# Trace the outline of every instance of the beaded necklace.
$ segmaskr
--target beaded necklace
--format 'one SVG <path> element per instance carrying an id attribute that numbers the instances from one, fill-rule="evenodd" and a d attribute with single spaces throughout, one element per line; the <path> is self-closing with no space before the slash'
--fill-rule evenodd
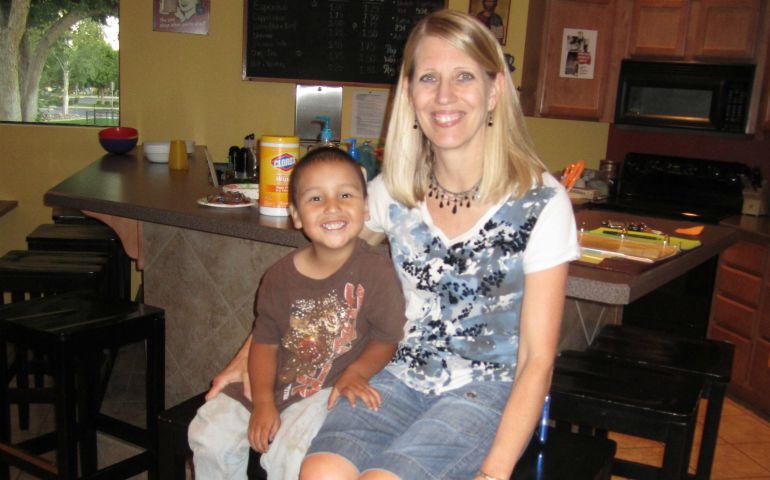
<path id="1" fill-rule="evenodd" d="M 472 201 L 479 199 L 480 179 L 474 186 L 467 190 L 460 192 L 454 192 L 447 189 L 440 184 L 436 178 L 432 169 L 429 175 L 428 197 L 436 198 L 439 203 L 439 208 L 449 207 L 451 204 L 451 213 L 456 214 L 458 207 L 463 207 L 470 208 Z"/>

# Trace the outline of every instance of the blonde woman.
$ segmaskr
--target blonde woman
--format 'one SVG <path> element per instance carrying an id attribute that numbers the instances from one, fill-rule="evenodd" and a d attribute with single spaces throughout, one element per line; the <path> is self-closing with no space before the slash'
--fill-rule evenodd
<path id="1" fill-rule="evenodd" d="M 406 299 L 406 332 L 391 363 L 369 382 L 382 396 L 378 410 L 351 407 L 345 402 L 337 402 L 311 446 L 301 469 L 300 479 L 426 479 L 507 480 L 535 428 L 550 383 L 559 334 L 569 262 L 578 257 L 579 249 L 570 202 L 564 190 L 539 160 L 527 133 L 518 100 L 499 43 L 483 24 L 467 14 L 443 9 L 424 18 L 414 29 L 406 45 L 388 133 L 382 175 L 369 184 L 370 217 L 363 235 L 372 244 L 387 238 Z"/>

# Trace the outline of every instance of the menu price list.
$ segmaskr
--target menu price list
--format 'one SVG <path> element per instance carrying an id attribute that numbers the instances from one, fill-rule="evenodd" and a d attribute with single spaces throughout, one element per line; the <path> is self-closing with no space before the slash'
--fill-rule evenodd
<path id="1" fill-rule="evenodd" d="M 244 77 L 258 79 L 308 80 L 345 83 L 391 84 L 396 81 L 403 47 L 411 29 L 421 17 L 446 6 L 443 0 L 246 0 L 246 30 L 244 52 Z"/>

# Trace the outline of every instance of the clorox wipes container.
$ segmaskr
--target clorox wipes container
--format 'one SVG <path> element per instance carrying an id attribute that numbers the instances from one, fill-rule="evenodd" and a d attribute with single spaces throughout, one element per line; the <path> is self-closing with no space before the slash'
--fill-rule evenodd
<path id="1" fill-rule="evenodd" d="M 259 206 L 260 214 L 274 216 L 287 216 L 289 201 L 289 178 L 294 167 L 299 160 L 299 137 L 293 136 L 261 136 L 259 146 L 260 160 L 259 181 L 260 185 Z"/>

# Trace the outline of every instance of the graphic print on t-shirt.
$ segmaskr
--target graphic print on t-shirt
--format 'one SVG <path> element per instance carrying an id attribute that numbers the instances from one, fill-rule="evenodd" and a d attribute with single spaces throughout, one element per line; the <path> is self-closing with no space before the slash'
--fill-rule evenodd
<path id="1" fill-rule="evenodd" d="M 321 390 L 335 359 L 349 350 L 357 336 L 356 329 L 357 315 L 363 304 L 365 291 L 363 286 L 346 283 L 342 297 L 336 290 L 320 298 L 298 299 L 292 303 L 289 328 L 280 343 L 288 352 L 286 361 L 279 374 L 280 382 L 292 384 L 284 390 L 284 400 L 294 395 L 307 397 Z"/>

